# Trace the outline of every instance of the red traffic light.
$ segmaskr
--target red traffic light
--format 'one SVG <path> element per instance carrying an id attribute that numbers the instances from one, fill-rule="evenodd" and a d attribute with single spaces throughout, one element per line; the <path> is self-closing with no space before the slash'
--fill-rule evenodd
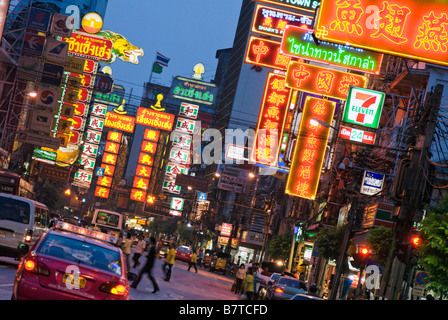
<path id="1" fill-rule="evenodd" d="M 364 247 L 360 248 L 359 252 L 363 255 L 368 255 L 369 253 L 369 249 L 367 247 Z"/>
<path id="2" fill-rule="evenodd" d="M 421 238 L 419 236 L 415 235 L 416 236 L 412 236 L 411 239 L 411 244 L 415 247 L 416 247 L 420 246 L 421 242 Z"/>

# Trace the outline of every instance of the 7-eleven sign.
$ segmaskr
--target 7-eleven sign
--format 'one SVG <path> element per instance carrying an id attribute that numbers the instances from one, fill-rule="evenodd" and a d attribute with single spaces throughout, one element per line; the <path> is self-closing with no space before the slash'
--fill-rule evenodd
<path id="1" fill-rule="evenodd" d="M 173 197 L 171 203 L 171 209 L 174 210 L 182 211 L 184 203 L 184 199 L 182 198 Z"/>
<path id="2" fill-rule="evenodd" d="M 385 93 L 357 87 L 351 87 L 348 93 L 344 112 L 343 121 L 346 122 L 373 128 L 378 128 L 378 127 L 385 98 Z"/>

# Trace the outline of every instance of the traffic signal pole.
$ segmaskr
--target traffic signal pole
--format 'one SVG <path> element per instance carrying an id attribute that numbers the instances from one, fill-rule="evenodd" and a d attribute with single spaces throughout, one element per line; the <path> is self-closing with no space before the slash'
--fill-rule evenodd
<path id="1" fill-rule="evenodd" d="M 422 199 L 425 191 L 426 183 L 426 178 L 429 166 L 430 147 L 432 142 L 443 90 L 443 85 L 438 84 L 433 91 L 429 93 L 419 121 L 414 130 L 416 136 L 415 145 L 410 148 L 410 164 L 403 177 L 403 181 L 393 181 L 403 186 L 403 190 L 399 190 L 400 199 L 394 199 L 398 203 L 399 209 L 399 213 L 394 228 L 394 234 L 393 238 L 396 245 L 409 241 L 412 233 L 412 228 L 419 210 L 423 209 Z M 382 284 L 382 296 L 386 297 L 390 300 L 396 300 L 402 289 L 403 278 L 406 265 L 398 260 L 394 252 L 389 258 L 394 260 L 388 261 L 389 270 L 385 270 L 385 283 Z"/>

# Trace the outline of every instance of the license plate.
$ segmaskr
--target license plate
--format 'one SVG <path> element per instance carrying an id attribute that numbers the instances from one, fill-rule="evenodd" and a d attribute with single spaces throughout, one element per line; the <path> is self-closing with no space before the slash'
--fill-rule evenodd
<path id="1" fill-rule="evenodd" d="M 6 233 L 4 232 L 0 232 L 0 238 L 6 238 Z"/>
<path id="2" fill-rule="evenodd" d="M 86 285 L 86 279 L 82 277 L 76 277 L 71 274 L 65 273 L 63 277 L 62 282 L 64 284 L 66 284 L 67 279 L 70 277 L 71 281 L 70 285 L 74 287 L 79 287 L 79 289 L 84 289 Z"/>

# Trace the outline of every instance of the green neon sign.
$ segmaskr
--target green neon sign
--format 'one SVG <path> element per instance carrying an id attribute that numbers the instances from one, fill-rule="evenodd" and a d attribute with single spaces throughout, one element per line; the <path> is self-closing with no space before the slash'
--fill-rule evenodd
<path id="1" fill-rule="evenodd" d="M 383 55 L 378 53 L 368 51 L 358 48 L 328 42 L 319 40 L 319 45 L 317 45 L 313 38 L 313 30 L 287 25 L 283 36 L 280 50 L 282 54 L 297 58 L 325 63 L 363 72 L 379 74 L 380 72 Z"/>

